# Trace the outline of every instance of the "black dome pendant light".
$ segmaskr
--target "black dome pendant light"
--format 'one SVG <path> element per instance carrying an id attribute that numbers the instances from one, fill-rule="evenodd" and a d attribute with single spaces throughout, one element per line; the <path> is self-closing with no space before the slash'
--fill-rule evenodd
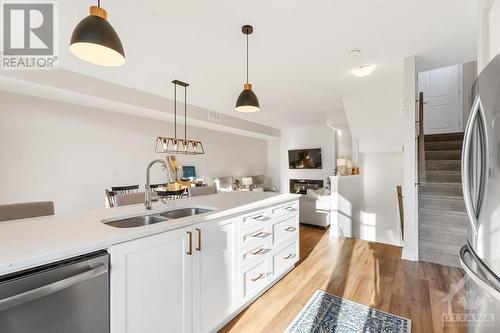
<path id="1" fill-rule="evenodd" d="M 100 7 L 100 0 L 98 0 L 98 6 L 90 6 L 90 15 L 83 19 L 75 28 L 72 35 L 70 45 L 70 51 L 77 57 L 83 60 L 96 65 L 115 67 L 123 65 L 126 62 L 125 55 L 121 41 L 118 35 L 107 19 L 107 11 Z"/>
<path id="2" fill-rule="evenodd" d="M 244 90 L 240 94 L 237 100 L 235 108 L 236 112 L 249 113 L 256 112 L 260 110 L 259 102 L 257 97 L 253 91 L 252 86 L 249 82 L 248 77 L 248 43 L 249 35 L 253 33 L 253 27 L 249 25 L 242 26 L 242 32 L 246 35 L 247 41 L 247 70 L 246 75 L 247 73 L 247 79 L 244 85 Z"/>

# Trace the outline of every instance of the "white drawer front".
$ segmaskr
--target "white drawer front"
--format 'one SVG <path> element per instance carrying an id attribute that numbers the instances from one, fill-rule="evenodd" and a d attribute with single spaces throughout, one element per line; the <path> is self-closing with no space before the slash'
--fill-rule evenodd
<path id="1" fill-rule="evenodd" d="M 240 229 L 243 229 L 254 226 L 267 221 L 270 220 L 269 213 L 270 212 L 266 210 L 262 210 L 262 211 L 255 212 L 249 215 L 244 216 L 242 220 L 240 225 Z"/>
<path id="2" fill-rule="evenodd" d="M 298 261 L 298 257 L 299 253 L 298 243 L 296 241 L 279 251 L 273 255 L 273 271 L 274 275 L 278 275 L 287 269 L 291 267 Z"/>
<path id="3" fill-rule="evenodd" d="M 264 241 L 270 237 L 270 233 L 266 231 L 266 223 L 261 223 L 261 224 L 253 227 L 242 230 L 240 230 L 240 248 L 245 248 L 257 243 Z"/>
<path id="4" fill-rule="evenodd" d="M 293 202 L 286 205 L 284 205 L 272 208 L 271 211 L 272 217 L 278 217 L 287 214 L 293 213 L 297 213 L 298 211 L 298 202 Z"/>
<path id="5" fill-rule="evenodd" d="M 266 242 L 265 241 L 261 241 L 261 242 L 253 244 L 253 245 L 247 248 L 240 250 L 239 261 L 240 267 L 248 264 L 256 260 L 260 260 L 264 259 L 266 255 L 270 250 L 265 246 Z"/>
<path id="6" fill-rule="evenodd" d="M 272 241 L 273 246 L 286 239 L 293 236 L 297 237 L 298 231 L 298 217 L 296 214 L 285 219 L 280 220 L 272 225 L 272 232 L 273 236 Z"/>
<path id="7" fill-rule="evenodd" d="M 254 265 L 250 266 L 247 270 L 243 271 L 242 275 L 244 292 L 244 297 L 250 296 L 255 293 L 259 291 L 261 287 L 265 284 L 267 278 L 270 274 L 266 270 L 266 266 L 265 261 L 261 261 Z"/>

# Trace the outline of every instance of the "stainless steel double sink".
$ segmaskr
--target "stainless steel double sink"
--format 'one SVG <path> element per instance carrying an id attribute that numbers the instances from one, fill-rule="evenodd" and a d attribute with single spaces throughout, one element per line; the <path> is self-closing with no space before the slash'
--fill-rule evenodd
<path id="1" fill-rule="evenodd" d="M 190 207 L 186 208 L 181 208 L 169 210 L 163 212 L 159 212 L 145 215 L 101 221 L 105 224 L 111 226 L 118 228 L 130 228 L 143 226 L 178 219 L 185 217 L 197 215 L 213 211 L 213 210 L 204 208 L 194 207 Z"/>

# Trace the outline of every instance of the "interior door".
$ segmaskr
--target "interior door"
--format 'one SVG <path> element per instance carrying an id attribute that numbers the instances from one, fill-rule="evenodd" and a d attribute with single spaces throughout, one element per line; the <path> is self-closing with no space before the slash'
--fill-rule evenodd
<path id="1" fill-rule="evenodd" d="M 455 65 L 447 67 L 441 68 L 419 73 L 418 80 L 419 91 L 424 93 L 424 134 L 430 134 L 451 133 L 463 131 L 463 111 L 462 88 L 462 72 L 461 65 Z"/>
<path id="2" fill-rule="evenodd" d="M 210 332 L 233 311 L 237 300 L 235 290 L 237 261 L 236 250 L 236 232 L 237 220 L 230 219 L 221 221 L 203 223 L 193 226 L 193 331 L 200 333 Z"/>

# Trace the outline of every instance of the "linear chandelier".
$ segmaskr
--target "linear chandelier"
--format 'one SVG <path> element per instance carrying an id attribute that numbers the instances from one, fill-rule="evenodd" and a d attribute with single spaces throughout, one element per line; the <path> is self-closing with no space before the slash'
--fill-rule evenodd
<path id="1" fill-rule="evenodd" d="M 159 136 L 156 141 L 155 151 L 158 153 L 180 154 L 193 155 L 199 155 L 204 154 L 204 150 L 202 142 L 198 140 L 187 139 L 187 88 L 190 84 L 177 80 L 173 80 L 174 88 L 174 137 L 169 137 Z M 184 139 L 177 137 L 177 86 L 181 86 L 184 87 Z"/>

